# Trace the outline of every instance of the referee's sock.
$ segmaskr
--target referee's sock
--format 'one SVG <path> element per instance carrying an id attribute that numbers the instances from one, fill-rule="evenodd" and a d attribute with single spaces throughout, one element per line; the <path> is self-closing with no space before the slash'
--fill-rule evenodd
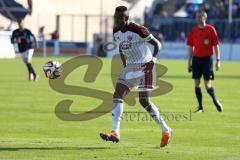
<path id="1" fill-rule="evenodd" d="M 119 135 L 120 129 L 120 122 L 123 112 L 123 100 L 121 99 L 116 99 L 118 98 L 114 99 L 114 105 L 112 111 L 112 121 L 113 129 L 111 129 Z"/>
<path id="2" fill-rule="evenodd" d="M 207 89 L 208 94 L 212 97 L 213 101 L 216 102 L 217 100 L 215 94 L 214 88 L 212 87 Z"/>
<path id="3" fill-rule="evenodd" d="M 31 64 L 32 63 L 28 63 L 26 64 L 28 69 L 29 73 L 31 73 L 35 76 L 33 77 L 36 77 L 36 74 Z"/>
<path id="4" fill-rule="evenodd" d="M 199 107 L 199 109 L 203 109 L 202 104 L 202 95 L 201 88 L 199 87 L 195 87 L 195 94 L 198 101 Z"/>
<path id="5" fill-rule="evenodd" d="M 212 98 L 215 105 L 218 111 L 221 112 L 223 111 L 223 107 L 219 100 L 218 101 L 215 95 L 214 88 L 212 87 L 208 89 L 207 90 L 207 91 Z"/>

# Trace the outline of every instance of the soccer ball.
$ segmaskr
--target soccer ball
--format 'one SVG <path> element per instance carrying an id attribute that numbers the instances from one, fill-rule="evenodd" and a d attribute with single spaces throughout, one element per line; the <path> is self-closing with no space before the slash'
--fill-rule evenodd
<path id="1" fill-rule="evenodd" d="M 57 62 L 59 61 L 49 60 L 51 61 L 46 62 L 43 67 L 43 71 L 44 71 L 46 77 L 50 79 L 55 79 L 59 77 L 60 75 L 61 77 L 62 72 L 62 68 L 61 63 Z"/>

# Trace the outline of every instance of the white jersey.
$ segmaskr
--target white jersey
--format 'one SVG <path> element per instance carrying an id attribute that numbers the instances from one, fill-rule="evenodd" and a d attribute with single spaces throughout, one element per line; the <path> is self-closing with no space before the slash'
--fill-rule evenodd
<path id="1" fill-rule="evenodd" d="M 144 63 L 148 62 L 152 60 L 152 53 L 150 49 L 147 44 L 147 42 L 151 40 L 153 37 L 153 35 L 144 27 L 139 25 L 132 22 L 130 22 L 125 32 L 120 31 L 122 30 L 113 29 L 114 42 L 115 41 L 119 45 L 119 49 L 121 53 L 123 53 L 126 58 L 126 62 L 127 66 L 129 64 Z"/>

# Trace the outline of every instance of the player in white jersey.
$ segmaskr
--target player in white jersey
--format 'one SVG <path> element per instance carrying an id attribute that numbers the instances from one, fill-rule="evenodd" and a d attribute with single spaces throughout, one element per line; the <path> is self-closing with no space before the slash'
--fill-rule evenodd
<path id="1" fill-rule="evenodd" d="M 162 137 L 160 147 L 166 146 L 169 142 L 172 130 L 168 126 L 159 112 L 157 107 L 150 101 L 150 93 L 153 86 L 154 77 L 153 76 L 153 68 L 157 58 L 156 57 L 159 52 L 161 45 L 159 41 L 144 27 L 129 21 L 129 16 L 127 8 L 124 6 L 120 6 L 115 9 L 114 20 L 114 27 L 113 32 L 114 40 L 119 46 L 119 50 L 121 58 L 124 68 L 117 82 L 114 94 L 113 96 L 114 104 L 112 111 L 112 118 L 113 128 L 111 132 L 107 133 L 100 133 L 101 138 L 108 141 L 116 142 L 120 142 L 120 121 L 123 111 L 123 98 L 129 93 L 132 88 L 136 86 L 140 89 L 139 92 L 139 101 L 142 106 L 146 109 L 162 130 Z M 153 54 L 147 44 L 149 43 L 154 46 Z"/>

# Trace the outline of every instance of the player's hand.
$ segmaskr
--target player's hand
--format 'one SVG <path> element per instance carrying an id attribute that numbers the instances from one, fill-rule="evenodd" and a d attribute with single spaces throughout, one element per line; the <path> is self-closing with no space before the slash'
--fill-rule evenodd
<path id="1" fill-rule="evenodd" d="M 192 72 L 192 67 L 189 63 L 188 68 L 188 72 Z"/>
<path id="2" fill-rule="evenodd" d="M 218 71 L 220 69 L 221 65 L 220 60 L 217 60 L 216 63 L 216 71 Z"/>
<path id="3" fill-rule="evenodd" d="M 144 72 L 151 71 L 152 71 L 154 64 L 154 63 L 155 62 L 151 61 L 147 63 L 146 63 L 143 65 L 141 66 L 145 68 L 143 70 Z"/>

